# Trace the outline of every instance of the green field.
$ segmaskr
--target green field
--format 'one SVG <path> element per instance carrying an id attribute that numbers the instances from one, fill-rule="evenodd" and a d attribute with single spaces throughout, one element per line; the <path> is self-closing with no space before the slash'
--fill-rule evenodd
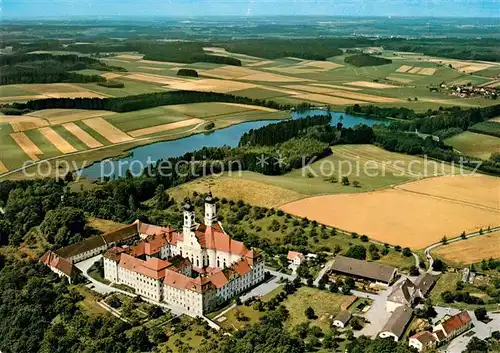
<path id="1" fill-rule="evenodd" d="M 234 172 L 223 178 L 207 178 L 184 184 L 173 190 L 174 194 L 181 195 L 186 194 L 190 191 L 206 192 L 208 185 L 222 197 L 241 199 L 250 203 L 271 207 L 275 207 L 304 197 L 325 194 L 350 193 L 358 193 L 376 190 L 416 179 L 425 173 L 425 162 L 422 158 L 390 152 L 371 145 L 339 145 L 332 147 L 332 155 L 315 162 L 310 167 L 294 170 L 284 175 L 274 176 L 268 176 L 258 173 L 246 171 L 239 173 Z M 453 172 L 450 166 L 445 164 L 442 171 L 440 166 L 436 171 L 433 162 L 429 162 L 427 172 L 441 175 L 443 171 L 448 174 Z M 343 185 L 341 181 L 344 175 L 348 175 L 350 185 Z M 359 187 L 352 186 L 354 181 L 359 182 Z"/>
<path id="2" fill-rule="evenodd" d="M 492 153 L 500 153 L 500 138 L 492 136 L 467 131 L 452 137 L 445 140 L 445 143 L 451 146 L 465 155 L 476 157 L 484 160 L 489 159 Z"/>

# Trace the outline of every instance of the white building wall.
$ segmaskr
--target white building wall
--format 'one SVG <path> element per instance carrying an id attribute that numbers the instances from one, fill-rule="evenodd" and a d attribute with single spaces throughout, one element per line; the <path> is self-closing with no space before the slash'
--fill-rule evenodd
<path id="1" fill-rule="evenodd" d="M 120 282 L 119 281 L 118 270 L 118 263 L 114 261 L 104 257 L 103 259 L 104 269 L 104 278 L 109 281 L 116 283 Z"/>
<path id="2" fill-rule="evenodd" d="M 395 342 L 399 341 L 399 337 L 398 337 L 394 334 L 392 332 L 384 331 L 385 332 L 381 332 L 379 335 L 380 338 L 392 338 Z"/>
<path id="3" fill-rule="evenodd" d="M 415 348 L 418 352 L 422 352 L 423 348 L 423 346 L 421 342 L 414 338 L 410 338 L 409 341 L 409 346 Z"/>

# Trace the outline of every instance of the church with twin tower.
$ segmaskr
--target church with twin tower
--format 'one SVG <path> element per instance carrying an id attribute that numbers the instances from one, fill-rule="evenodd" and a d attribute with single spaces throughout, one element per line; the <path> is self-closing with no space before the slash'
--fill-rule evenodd
<path id="1" fill-rule="evenodd" d="M 205 198 L 203 223 L 196 223 L 195 207 L 189 201 L 183 205 L 183 228 L 181 233 L 170 227 L 162 227 L 146 224 L 139 221 L 135 222 L 141 240 L 129 247 L 113 247 L 104 254 L 104 272 L 106 280 L 126 285 L 134 289 L 136 294 L 183 309 L 194 316 L 208 312 L 246 291 L 264 280 L 264 263 L 259 253 L 255 250 L 248 250 L 244 243 L 232 239 L 225 231 L 217 218 L 217 204 L 211 193 Z"/>

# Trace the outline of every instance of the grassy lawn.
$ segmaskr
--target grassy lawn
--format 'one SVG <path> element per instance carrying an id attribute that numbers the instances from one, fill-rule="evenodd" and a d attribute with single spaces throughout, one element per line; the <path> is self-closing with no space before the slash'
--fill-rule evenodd
<path id="1" fill-rule="evenodd" d="M 168 341 L 159 345 L 159 352 L 165 353 L 170 351 L 174 353 L 196 353 L 201 345 L 208 340 L 218 340 L 217 336 L 210 330 L 207 331 L 205 325 L 200 325 L 192 319 L 182 316 L 180 324 L 170 325 L 165 326 L 165 331 L 168 337 Z"/>
<path id="2" fill-rule="evenodd" d="M 297 292 L 287 298 L 283 303 L 290 312 L 290 316 L 286 323 L 287 326 L 291 328 L 299 324 L 308 320 L 304 313 L 304 312 L 309 306 L 313 308 L 317 318 L 313 320 L 309 320 L 312 325 L 317 325 L 325 331 L 331 327 L 331 319 L 340 312 L 340 307 L 346 296 L 303 286 L 297 290 Z"/>
<path id="3" fill-rule="evenodd" d="M 406 257 L 401 254 L 401 252 L 396 252 L 394 249 L 390 249 L 388 254 L 384 256 L 380 259 L 375 262 L 395 267 L 401 270 L 409 270 L 411 266 L 415 266 L 415 258 L 412 256 Z"/>
<path id="4" fill-rule="evenodd" d="M 78 293 L 84 297 L 84 298 L 79 304 L 82 310 L 86 313 L 90 315 L 105 315 L 110 313 L 98 304 L 98 301 L 102 299 L 94 292 L 83 285 L 70 286 L 78 292 Z"/>
<path id="5" fill-rule="evenodd" d="M 472 132 L 467 131 L 452 137 L 445 140 L 445 143 L 451 146 L 464 154 L 486 160 L 495 152 L 500 153 L 500 138 L 496 137 Z"/>
<path id="6" fill-rule="evenodd" d="M 341 311 L 341 306 L 344 300 L 349 297 L 340 294 L 332 293 L 314 288 L 302 286 L 294 293 L 288 296 L 281 304 L 285 306 L 289 311 L 290 316 L 285 325 L 288 329 L 292 329 L 298 324 L 309 321 L 311 325 L 319 326 L 325 332 L 331 328 L 331 319 Z M 257 311 L 251 306 L 246 306 L 243 304 L 230 311 L 224 315 L 227 320 L 217 323 L 223 328 L 230 331 L 238 330 L 255 323 L 266 313 Z M 282 290 L 281 286 L 261 298 L 264 302 L 276 296 Z M 308 320 L 304 313 L 310 305 L 315 312 L 316 318 L 312 320 Z"/>

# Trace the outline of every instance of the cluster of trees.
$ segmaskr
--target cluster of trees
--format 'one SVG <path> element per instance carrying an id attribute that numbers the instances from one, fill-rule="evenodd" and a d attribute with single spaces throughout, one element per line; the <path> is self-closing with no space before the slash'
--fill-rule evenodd
<path id="1" fill-rule="evenodd" d="M 3 352 L 8 353 L 22 352 L 29 353 L 82 352 L 113 352 L 120 353 L 144 351 L 150 351 L 154 346 L 148 337 L 148 332 L 143 328 L 137 328 L 127 334 L 125 332 L 131 329 L 130 325 L 112 316 L 89 316 L 81 311 L 79 303 L 83 298 L 75 289 L 68 289 L 68 285 L 46 268 L 36 261 L 23 261 L 7 262 L 0 272 L 0 290 L 2 297 L 0 304 L 0 311 L 2 319 L 0 323 L 0 346 Z"/>
<path id="2" fill-rule="evenodd" d="M 25 103 L 13 103 L 9 105 L 3 105 L 2 108 L 7 108 L 19 110 L 70 109 L 107 110 L 117 112 L 126 112 L 156 107 L 165 105 L 194 103 L 205 102 L 220 102 L 237 103 L 263 106 L 275 109 L 286 110 L 293 108 L 290 105 L 280 104 L 273 101 L 249 98 L 220 93 L 191 91 L 172 91 L 170 92 L 160 92 L 109 98 L 49 98 L 45 99 L 31 100 Z"/>
<path id="3" fill-rule="evenodd" d="M 441 297 L 446 303 L 461 302 L 468 304 L 472 304 L 483 305 L 484 303 L 483 299 L 479 298 L 480 297 L 471 296 L 469 292 L 456 291 L 454 292 L 449 291 L 445 291 L 441 293 Z"/>
<path id="4" fill-rule="evenodd" d="M 392 63 L 392 60 L 384 58 L 372 56 L 372 55 L 361 53 L 363 54 L 359 54 L 348 56 L 344 59 L 345 63 L 359 67 L 370 66 L 377 66 L 384 65 Z"/>
<path id="5" fill-rule="evenodd" d="M 317 115 L 304 118 L 296 119 L 267 125 L 257 129 L 252 129 L 242 135 L 239 142 L 239 146 L 272 146 L 278 143 L 281 143 L 301 135 L 307 129 L 313 126 L 320 125 L 326 125 L 330 123 L 331 119 L 331 115 Z"/>
<path id="6" fill-rule="evenodd" d="M 178 70 L 177 75 L 180 76 L 198 77 L 198 72 L 194 69 L 193 69 L 182 68 Z"/>

